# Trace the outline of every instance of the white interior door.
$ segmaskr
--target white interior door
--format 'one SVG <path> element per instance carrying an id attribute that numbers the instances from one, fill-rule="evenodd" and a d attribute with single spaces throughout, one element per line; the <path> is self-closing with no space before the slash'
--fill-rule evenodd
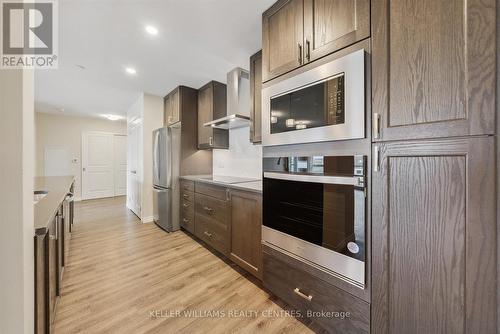
<path id="1" fill-rule="evenodd" d="M 114 143 L 113 147 L 114 151 L 114 196 L 121 196 L 126 195 L 127 181 L 127 137 L 123 135 L 114 135 Z"/>
<path id="2" fill-rule="evenodd" d="M 140 175 L 141 175 L 139 159 L 140 155 L 140 151 L 139 151 L 141 143 L 140 141 L 142 133 L 142 129 L 141 126 L 129 127 L 127 142 L 127 157 L 128 161 L 127 170 L 128 168 L 127 177 L 127 207 L 135 213 L 139 217 L 141 217 L 141 209 L 142 185 Z"/>
<path id="3" fill-rule="evenodd" d="M 109 133 L 88 132 L 82 134 L 82 199 L 89 199 L 109 197 L 114 196 L 114 169 L 113 146 L 113 139 L 114 135 Z"/>

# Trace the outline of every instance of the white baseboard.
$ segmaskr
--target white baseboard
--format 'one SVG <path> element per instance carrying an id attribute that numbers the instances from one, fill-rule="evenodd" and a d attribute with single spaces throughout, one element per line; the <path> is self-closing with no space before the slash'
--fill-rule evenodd
<path id="1" fill-rule="evenodd" d="M 154 218 L 153 216 L 150 216 L 146 217 L 142 217 L 141 219 L 142 223 L 150 223 L 154 222 Z"/>
<path id="2" fill-rule="evenodd" d="M 75 197 L 73 200 L 76 202 L 82 201 L 82 198 L 80 197 Z"/>

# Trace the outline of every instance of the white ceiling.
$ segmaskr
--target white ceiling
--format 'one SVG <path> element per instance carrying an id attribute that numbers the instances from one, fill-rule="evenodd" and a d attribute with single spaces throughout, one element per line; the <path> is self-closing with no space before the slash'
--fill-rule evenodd
<path id="1" fill-rule="evenodd" d="M 225 82 L 227 72 L 237 66 L 249 69 L 249 56 L 261 48 L 261 15 L 275 0 L 59 0 L 59 70 L 37 70 L 35 78 L 35 99 L 37 111 L 71 114 L 84 114 L 93 116 L 101 114 L 123 114 L 141 92 L 162 96 L 180 84 L 198 88 L 212 79 Z M 145 25 L 152 25 L 158 28 L 159 34 L 153 37 L 145 32 Z M 135 76 L 125 74 L 124 67 L 133 67 L 138 71 Z M 84 71 L 75 65 L 85 66 Z"/>

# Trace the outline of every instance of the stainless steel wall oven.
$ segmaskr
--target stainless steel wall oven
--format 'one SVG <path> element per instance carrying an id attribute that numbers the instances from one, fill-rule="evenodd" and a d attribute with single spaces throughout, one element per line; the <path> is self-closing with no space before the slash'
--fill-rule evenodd
<path id="1" fill-rule="evenodd" d="M 322 267 L 341 278 L 360 287 L 365 287 L 365 243 L 366 179 L 366 156 L 354 155 L 352 156 L 321 156 L 264 158 L 263 163 L 264 172 L 263 187 L 263 241 L 271 246 L 286 251 Z"/>

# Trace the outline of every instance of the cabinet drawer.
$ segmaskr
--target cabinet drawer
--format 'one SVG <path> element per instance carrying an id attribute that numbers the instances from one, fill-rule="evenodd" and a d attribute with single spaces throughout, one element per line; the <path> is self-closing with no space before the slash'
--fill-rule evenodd
<path id="1" fill-rule="evenodd" d="M 185 200 L 190 202 L 194 202 L 194 192 L 185 191 L 181 189 L 181 191 L 180 195 L 182 200 Z"/>
<path id="2" fill-rule="evenodd" d="M 229 252 L 228 247 L 229 242 L 228 231 L 227 226 L 223 225 L 212 219 L 203 215 L 196 213 L 195 216 L 196 217 L 195 234 L 196 236 L 218 251 L 227 256 Z"/>
<path id="3" fill-rule="evenodd" d="M 195 192 L 197 193 L 206 195 L 217 198 L 221 200 L 227 200 L 227 189 L 224 187 L 209 184 L 200 182 L 196 182 L 195 187 Z"/>
<path id="4" fill-rule="evenodd" d="M 182 227 L 191 233 L 194 233 L 195 231 L 194 211 L 192 207 L 191 209 L 181 209 L 180 219 L 180 223 L 181 227 Z"/>
<path id="5" fill-rule="evenodd" d="M 263 254 L 263 280 L 264 286 L 286 302 L 301 311 L 304 316 L 309 316 L 307 311 L 318 312 L 333 312 L 329 315 L 319 313 L 309 317 L 314 321 L 318 323 L 330 331 L 337 333 L 368 333 L 370 324 L 370 305 L 363 301 L 336 287 L 331 285 L 308 273 L 291 266 L 275 256 L 265 252 Z M 334 312 L 342 312 L 346 315 L 343 319 L 338 314 L 336 317 Z M 349 317 L 347 317 L 347 312 L 349 312 Z"/>
<path id="6" fill-rule="evenodd" d="M 181 192 L 194 192 L 194 181 L 186 180 L 180 180 Z"/>
<path id="7" fill-rule="evenodd" d="M 205 216 L 206 218 L 214 220 L 225 225 L 227 224 L 228 218 L 228 208 L 227 201 L 223 201 L 215 198 L 200 194 L 196 193 L 195 196 L 195 211 L 197 215 Z"/>
<path id="8" fill-rule="evenodd" d="M 181 210 L 194 210 L 194 203 L 181 198 Z"/>

